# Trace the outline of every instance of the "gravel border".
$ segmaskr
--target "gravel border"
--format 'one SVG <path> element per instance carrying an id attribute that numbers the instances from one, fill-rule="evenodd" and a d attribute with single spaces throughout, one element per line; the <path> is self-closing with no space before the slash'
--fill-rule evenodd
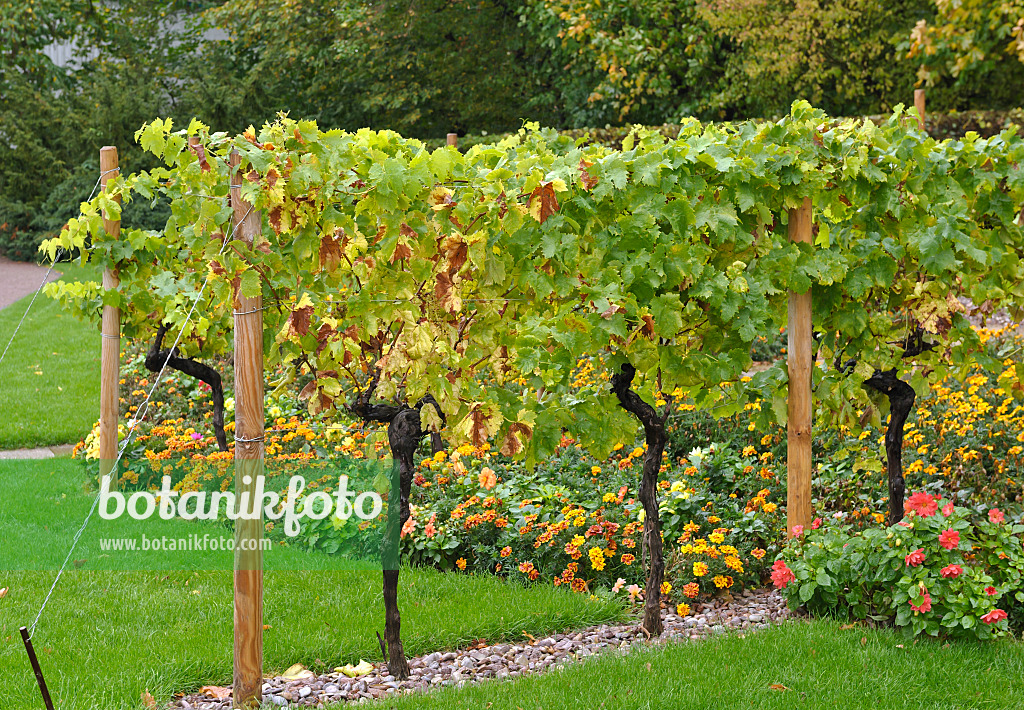
<path id="1" fill-rule="evenodd" d="M 330 673 L 292 681 L 277 677 L 266 678 L 263 687 L 263 707 L 315 707 L 323 704 L 384 698 L 396 693 L 414 692 L 448 686 L 463 687 L 467 682 L 518 677 L 541 672 L 565 663 L 618 649 L 627 653 L 634 647 L 650 646 L 636 622 L 620 625 L 601 625 L 514 644 L 502 643 L 475 648 L 436 652 L 409 660 L 411 678 L 405 681 L 396 681 L 383 663 L 376 663 L 373 672 L 358 678 L 349 678 L 339 673 Z M 730 631 L 755 631 L 795 616 L 787 607 L 784 598 L 776 590 L 762 589 L 694 604 L 690 615 L 682 618 L 672 611 L 663 612 L 665 633 L 651 643 L 659 644 L 699 639 Z M 205 694 L 192 694 L 175 701 L 170 707 L 200 710 L 226 710 L 231 707 L 231 699 L 215 700 Z"/>

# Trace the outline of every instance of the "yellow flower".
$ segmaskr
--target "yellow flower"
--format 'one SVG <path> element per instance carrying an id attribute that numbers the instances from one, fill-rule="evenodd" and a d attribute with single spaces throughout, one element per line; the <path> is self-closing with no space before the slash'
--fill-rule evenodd
<path id="1" fill-rule="evenodd" d="M 456 566 L 457 566 L 459 570 L 464 571 L 467 563 L 465 559 L 460 557 L 456 562 Z M 439 453 L 444 453 L 443 451 Z"/>
<path id="2" fill-rule="evenodd" d="M 747 445 L 749 446 L 744 447 L 742 451 L 743 456 L 756 456 L 757 452 L 754 446 Z"/>
<path id="3" fill-rule="evenodd" d="M 683 617 L 688 616 L 691 610 L 688 604 L 684 603 L 680 603 L 677 607 L 676 611 L 678 616 Z"/>
<path id="4" fill-rule="evenodd" d="M 760 441 L 761 445 L 764 446 L 771 444 L 772 440 L 772 436 L 769 434 L 765 434 Z"/>
<path id="5" fill-rule="evenodd" d="M 601 468 L 602 467 L 596 465 L 592 466 L 591 471 L 592 475 L 597 475 L 601 473 Z"/>
<path id="6" fill-rule="evenodd" d="M 588 556 L 591 562 L 592 568 L 596 571 L 600 571 L 604 569 L 605 565 L 605 561 L 604 550 L 599 547 L 592 547 L 588 552 Z"/>
<path id="7" fill-rule="evenodd" d="M 711 542 L 716 544 L 720 544 L 724 542 L 724 535 L 720 533 L 714 532 L 709 535 L 708 538 Z"/>
<path id="8" fill-rule="evenodd" d="M 634 458 L 638 458 L 644 455 L 644 449 L 641 447 L 637 447 L 631 452 L 630 456 Z"/>
<path id="9" fill-rule="evenodd" d="M 769 513 L 773 513 L 777 509 L 777 505 L 774 503 L 766 503 L 763 507 L 764 512 Z"/>
<path id="10" fill-rule="evenodd" d="M 716 575 L 712 580 L 716 587 L 720 588 L 724 588 L 730 586 L 729 582 L 727 577 L 720 575 Z"/>
<path id="11" fill-rule="evenodd" d="M 672 591 L 672 586 L 669 582 L 665 581 L 661 585 L 660 589 L 662 595 L 667 595 Z"/>
<path id="12" fill-rule="evenodd" d="M 698 577 L 702 577 L 708 573 L 708 568 L 706 564 L 702 562 L 698 561 L 698 562 L 693 563 L 692 570 L 693 574 Z"/>
<path id="13" fill-rule="evenodd" d="M 447 455 L 445 451 L 442 450 L 435 453 L 433 457 L 435 461 L 439 463 L 445 460 Z"/>

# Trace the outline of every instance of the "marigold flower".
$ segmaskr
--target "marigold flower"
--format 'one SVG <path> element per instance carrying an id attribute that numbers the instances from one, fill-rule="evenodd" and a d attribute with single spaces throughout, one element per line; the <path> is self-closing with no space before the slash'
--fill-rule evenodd
<path id="1" fill-rule="evenodd" d="M 667 595 L 672 591 L 672 586 L 669 582 L 665 581 L 660 585 L 660 590 L 662 595 Z"/>
<path id="2" fill-rule="evenodd" d="M 728 581 L 726 577 L 722 575 L 715 575 L 712 580 L 716 587 L 720 588 L 724 588 L 728 586 Z"/>
<path id="3" fill-rule="evenodd" d="M 467 563 L 465 559 L 460 557 L 456 562 L 456 565 L 460 571 L 465 571 Z"/>
<path id="4" fill-rule="evenodd" d="M 785 588 L 791 582 L 795 581 L 796 577 L 792 571 L 786 564 L 784 560 L 777 560 L 774 564 L 772 569 L 771 576 L 772 581 L 775 586 L 780 589 Z"/>
<path id="5" fill-rule="evenodd" d="M 947 578 L 957 578 L 962 572 L 962 567 L 957 564 L 950 564 L 940 570 L 940 576 Z"/>
<path id="6" fill-rule="evenodd" d="M 1002 524 L 1005 518 L 1004 514 L 998 509 L 994 508 L 989 510 L 988 517 L 991 523 L 996 524 Z"/>
<path id="7" fill-rule="evenodd" d="M 501 558 L 505 558 L 511 555 L 512 551 L 511 546 L 506 546 L 501 549 L 500 554 Z"/>
<path id="8" fill-rule="evenodd" d="M 698 577 L 702 577 L 708 573 L 708 569 L 707 565 L 703 562 L 698 561 L 693 563 L 692 570 L 693 574 Z"/>
<path id="9" fill-rule="evenodd" d="M 914 567 L 921 565 L 926 560 L 923 548 L 920 548 L 906 555 L 905 560 L 906 565 Z"/>
<path id="10" fill-rule="evenodd" d="M 623 563 L 628 566 L 632 564 L 636 560 L 635 555 L 630 553 L 626 553 L 622 555 L 621 559 Z"/>
<path id="11" fill-rule="evenodd" d="M 681 603 L 677 605 L 676 611 L 678 616 L 683 617 L 688 616 L 691 610 L 688 604 L 684 603 Z"/>
<path id="12" fill-rule="evenodd" d="M 758 559 L 758 560 L 763 559 L 766 554 L 766 550 L 759 548 L 755 548 L 751 550 L 751 555 Z"/>
<path id="13" fill-rule="evenodd" d="M 687 584 L 683 588 L 683 592 L 686 597 L 692 599 L 696 598 L 699 594 L 699 586 L 696 582 L 692 582 Z"/>
<path id="14" fill-rule="evenodd" d="M 998 609 L 993 609 L 993 610 L 982 616 L 981 619 L 985 624 L 994 624 L 1002 620 L 1007 618 L 1007 614 L 1004 610 Z"/>
<path id="15" fill-rule="evenodd" d="M 600 474 L 602 470 L 600 466 L 595 465 L 591 467 L 591 471 L 592 475 L 596 475 Z"/>
<path id="16" fill-rule="evenodd" d="M 959 546 L 960 539 L 960 535 L 958 531 L 947 529 L 940 534 L 939 541 L 940 546 L 948 550 L 954 549 Z"/>
<path id="17" fill-rule="evenodd" d="M 724 535 L 717 533 L 712 533 L 707 537 L 710 541 L 716 544 L 720 544 L 724 542 Z"/>

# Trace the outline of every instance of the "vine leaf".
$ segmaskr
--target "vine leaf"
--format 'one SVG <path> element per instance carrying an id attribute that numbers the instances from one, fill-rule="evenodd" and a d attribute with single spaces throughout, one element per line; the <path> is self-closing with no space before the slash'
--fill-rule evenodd
<path id="1" fill-rule="evenodd" d="M 544 182 L 537 186 L 531 194 L 529 204 L 529 212 L 541 225 L 551 216 L 559 210 L 559 206 L 555 192 L 555 186 L 553 182 Z"/>

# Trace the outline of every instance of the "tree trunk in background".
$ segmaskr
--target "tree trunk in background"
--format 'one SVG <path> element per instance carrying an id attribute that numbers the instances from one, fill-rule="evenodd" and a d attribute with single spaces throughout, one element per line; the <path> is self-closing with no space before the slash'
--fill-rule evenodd
<path id="1" fill-rule="evenodd" d="M 644 530 L 644 541 L 649 553 L 649 566 L 645 594 L 645 604 L 642 628 L 653 636 L 659 636 L 663 631 L 660 604 L 665 567 L 657 495 L 661 462 L 667 439 L 665 421 L 650 404 L 646 403 L 631 387 L 636 371 L 630 363 L 622 364 L 621 372 L 611 376 L 612 389 L 617 396 L 621 407 L 638 418 L 644 428 L 647 450 L 645 455 L 639 497 L 645 511 Z"/>
<path id="2" fill-rule="evenodd" d="M 886 452 L 886 463 L 889 493 L 889 526 L 904 519 L 904 507 L 905 483 L 902 462 L 902 454 L 905 424 L 914 406 L 916 395 L 912 387 L 898 377 L 896 369 L 883 372 L 877 371 L 864 384 L 887 396 L 890 404 L 890 413 L 884 440 Z"/>

